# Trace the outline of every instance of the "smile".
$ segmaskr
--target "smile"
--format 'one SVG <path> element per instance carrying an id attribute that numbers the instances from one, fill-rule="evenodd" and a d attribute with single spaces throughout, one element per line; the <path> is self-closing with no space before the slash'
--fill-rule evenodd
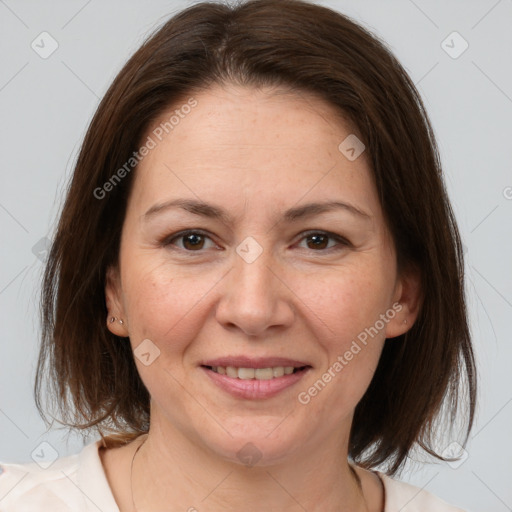
<path id="1" fill-rule="evenodd" d="M 243 399 L 249 400 L 268 399 L 289 388 L 299 382 L 310 370 L 312 366 L 294 367 L 285 367 L 281 366 L 264 368 L 260 368 L 209 366 L 202 365 L 201 368 L 215 385 L 232 396 Z"/>
<path id="2" fill-rule="evenodd" d="M 265 368 L 248 368 L 240 367 L 240 368 L 229 366 L 226 367 L 218 366 L 216 367 L 209 367 L 215 372 L 233 378 L 238 378 L 244 380 L 254 379 L 259 380 L 269 380 L 291 374 L 306 367 L 296 368 L 292 366 L 281 366 Z"/>

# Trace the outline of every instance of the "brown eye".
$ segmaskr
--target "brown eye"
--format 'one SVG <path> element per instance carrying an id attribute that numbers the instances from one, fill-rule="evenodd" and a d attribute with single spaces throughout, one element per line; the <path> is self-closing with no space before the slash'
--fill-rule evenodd
<path id="1" fill-rule="evenodd" d="M 307 241 L 311 241 L 309 247 L 309 248 L 320 249 L 325 249 L 327 246 L 329 237 L 325 235 L 321 234 L 314 234 L 316 235 L 311 235 L 307 237 Z"/>
<path id="2" fill-rule="evenodd" d="M 306 233 L 302 240 L 305 240 L 307 248 L 317 252 L 328 252 L 332 250 L 338 250 L 351 245 L 348 241 L 337 235 L 326 232 L 315 232 L 311 231 L 311 232 Z M 334 244 L 328 245 L 332 241 L 336 242 Z"/>
<path id="3" fill-rule="evenodd" d="M 182 236 L 183 244 L 185 248 L 193 250 L 198 249 L 202 249 L 204 244 L 204 239 L 203 235 L 194 233 Z"/>
<path id="4" fill-rule="evenodd" d="M 208 236 L 198 231 L 189 231 L 178 233 L 169 237 L 163 241 L 163 246 L 175 246 L 184 251 L 193 252 L 198 252 L 205 249 L 206 240 L 212 240 Z"/>

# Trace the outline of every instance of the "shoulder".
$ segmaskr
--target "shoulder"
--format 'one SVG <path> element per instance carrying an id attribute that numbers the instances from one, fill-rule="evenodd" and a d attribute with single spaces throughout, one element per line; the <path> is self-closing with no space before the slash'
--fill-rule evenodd
<path id="1" fill-rule="evenodd" d="M 377 472 L 383 482 L 386 495 L 386 505 L 385 512 L 467 512 L 462 509 L 451 505 L 429 492 L 411 484 L 394 479 L 381 472 Z"/>
<path id="2" fill-rule="evenodd" d="M 0 512 L 34 512 L 50 510 L 54 512 L 73 512 L 94 510 L 117 511 L 112 505 L 111 496 L 98 453 L 99 440 L 84 447 L 80 453 L 59 458 L 51 463 L 8 463 L 0 462 Z"/>
<path id="3" fill-rule="evenodd" d="M 0 512 L 6 512 L 28 510 L 42 510 L 46 508 L 61 511 L 72 510 L 71 506 L 76 503 L 76 496 L 74 503 L 70 503 L 68 499 L 72 496 L 73 486 L 72 482 L 76 477 L 78 462 L 78 455 L 59 458 L 48 467 L 44 464 L 40 465 L 35 462 L 27 463 L 0 463 Z"/>

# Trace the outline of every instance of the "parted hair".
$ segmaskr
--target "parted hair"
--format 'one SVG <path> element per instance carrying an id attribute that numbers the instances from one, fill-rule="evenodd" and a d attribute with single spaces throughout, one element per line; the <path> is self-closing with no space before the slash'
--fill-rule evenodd
<path id="1" fill-rule="evenodd" d="M 232 4 L 201 2 L 182 10 L 159 26 L 124 65 L 103 97 L 91 121 L 78 154 L 46 264 L 41 293 L 42 336 L 34 389 L 36 404 L 44 420 L 50 425 L 49 416 L 63 425 L 85 433 L 98 432 L 109 447 L 126 443 L 149 430 L 150 396 L 138 373 L 130 343 L 108 331 L 105 289 L 107 269 L 117 264 L 126 205 L 137 166 L 100 197 L 96 192 L 134 155 L 155 120 L 181 99 L 215 84 L 229 83 L 254 87 L 275 86 L 317 95 L 328 103 L 355 127 L 364 145 L 386 222 L 395 244 L 399 272 L 412 265 L 420 271 L 422 303 L 416 322 L 406 333 L 385 344 L 374 378 L 355 409 L 349 442 L 349 457 L 367 469 L 383 464 L 389 476 L 399 472 L 413 449 L 417 447 L 444 461 L 435 442 L 437 429 L 455 426 L 462 405 L 464 414 L 464 446 L 472 428 L 476 404 L 476 370 L 466 309 L 463 251 L 455 217 L 446 192 L 436 140 L 423 103 L 413 82 L 384 42 L 360 24 L 337 11 L 301 0 L 251 0 Z"/>

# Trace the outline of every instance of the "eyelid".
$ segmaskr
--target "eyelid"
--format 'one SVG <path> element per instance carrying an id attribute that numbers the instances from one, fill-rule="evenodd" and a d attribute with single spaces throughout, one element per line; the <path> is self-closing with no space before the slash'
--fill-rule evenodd
<path id="1" fill-rule="evenodd" d="M 344 247 L 353 247 L 353 245 L 347 238 L 332 232 L 321 229 L 312 229 L 301 232 L 297 235 L 298 239 L 297 243 L 301 242 L 310 235 L 316 234 L 325 236 L 337 242 L 336 246 L 325 249 L 316 250 L 312 249 L 308 251 L 322 253 L 329 253 L 333 251 L 339 250 Z M 205 230 L 198 228 L 197 229 L 189 228 L 172 234 L 163 238 L 160 244 L 163 247 L 167 247 L 173 245 L 172 241 L 183 237 L 190 234 L 197 234 L 209 239 L 214 243 L 216 243 L 212 236 Z M 206 251 L 203 248 L 196 251 L 183 249 L 175 246 L 178 251 L 189 253 L 196 253 L 200 254 Z"/>
<path id="2" fill-rule="evenodd" d="M 338 245 L 325 249 L 316 251 L 311 249 L 311 252 L 328 253 L 333 251 L 340 250 L 340 246 L 343 247 L 353 247 L 352 243 L 346 238 L 342 236 L 332 232 L 321 229 L 312 229 L 299 233 L 299 243 L 310 235 L 316 234 L 325 236 L 336 241 Z"/>
<path id="3" fill-rule="evenodd" d="M 190 234 L 197 234 L 209 239 L 215 243 L 211 235 L 207 232 L 203 230 L 198 228 L 199 229 L 186 229 L 172 234 L 163 238 L 160 243 L 164 247 L 171 245 L 175 245 L 170 242 L 182 238 Z M 179 250 L 191 253 L 195 252 L 199 253 L 203 250 L 193 251 L 189 251 L 182 249 L 178 247 Z"/>

